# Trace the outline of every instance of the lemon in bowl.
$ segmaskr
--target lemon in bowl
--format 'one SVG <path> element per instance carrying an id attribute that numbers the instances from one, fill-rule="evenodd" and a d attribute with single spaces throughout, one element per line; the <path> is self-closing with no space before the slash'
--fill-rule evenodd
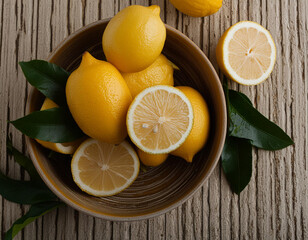
<path id="1" fill-rule="evenodd" d="M 209 110 L 207 104 L 201 94 L 196 90 L 190 87 L 186 86 L 179 86 L 178 89 L 184 93 L 191 103 L 193 111 L 194 117 L 193 125 L 191 131 L 185 140 L 183 144 L 181 144 L 179 148 L 175 149 L 171 154 L 180 157 L 184 159 L 188 162 L 192 162 L 195 155 L 203 148 L 206 143 L 209 134 L 210 128 L 210 115 Z"/>
<path id="2" fill-rule="evenodd" d="M 118 70 L 110 63 L 96 59 L 88 52 L 84 52 L 80 66 L 69 76 L 66 86 L 66 96 L 68 107 L 80 129 L 87 135 L 95 139 L 108 143 L 119 144 L 126 138 L 127 134 L 125 120 L 126 122 L 126 114 L 132 99 L 131 95 L 126 83 Z"/>
<path id="3" fill-rule="evenodd" d="M 213 67 L 202 51 L 190 40 L 184 35 L 170 26 L 166 26 L 167 31 L 165 44 L 162 54 L 179 67 L 181 71 L 174 71 L 174 86 L 189 86 L 198 90 L 208 105 L 211 125 L 206 145 L 195 156 L 191 164 L 180 158 L 170 155 L 167 160 L 145 172 L 141 171 L 136 179 L 130 186 L 115 196 L 99 197 L 92 196 L 83 191 L 75 184 L 71 172 L 71 160 L 63 161 L 63 159 L 49 159 L 47 150 L 42 147 L 34 140 L 27 138 L 27 146 L 33 163 L 47 185 L 61 200 L 78 210 L 94 216 L 113 221 L 139 220 L 151 218 L 167 212 L 179 206 L 192 196 L 204 183 L 208 178 L 218 162 L 224 142 L 226 131 L 226 109 L 224 95 L 220 81 Z M 48 60 L 72 72 L 78 68 L 82 60 L 83 52 L 88 51 L 96 59 L 103 60 L 103 56 L 101 44 L 102 38 L 102 33 L 108 24 L 109 20 L 101 20 L 85 27 L 72 34 L 53 51 Z M 39 110 L 44 100 L 43 96 L 37 91 L 32 89 L 27 102 L 27 113 Z"/>
<path id="4" fill-rule="evenodd" d="M 102 43 L 104 52 L 108 61 L 116 67 L 122 72 L 136 72 L 141 71 L 150 66 L 157 58 L 163 49 L 166 37 L 166 29 L 164 24 L 160 18 L 160 7 L 155 5 L 147 7 L 137 5 L 133 5 L 124 9 L 118 13 L 109 22 L 103 35 Z"/>
<path id="5" fill-rule="evenodd" d="M 251 21 L 241 21 L 230 27 L 221 37 L 216 48 L 216 56 L 218 65 L 225 75 L 237 83 L 244 85 L 256 85 L 261 83 L 267 79 L 271 73 L 273 71 L 276 59 L 276 47 L 273 39 L 269 31 L 259 24 Z"/>
<path id="6" fill-rule="evenodd" d="M 122 75 L 127 84 L 133 98 L 146 88 L 158 85 L 166 85 L 173 86 L 174 84 L 173 71 L 174 73 L 174 66 L 162 53 L 150 66 L 143 70 L 139 72 L 131 73 L 122 73 Z"/>

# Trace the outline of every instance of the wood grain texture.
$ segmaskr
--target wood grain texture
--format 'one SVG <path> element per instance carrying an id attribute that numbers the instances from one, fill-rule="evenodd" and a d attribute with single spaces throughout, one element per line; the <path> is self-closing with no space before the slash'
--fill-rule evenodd
<path id="1" fill-rule="evenodd" d="M 223 75 L 219 71 L 215 57 L 215 48 L 219 38 L 228 27 L 241 20 L 249 20 L 258 22 L 268 29 L 272 34 L 277 47 L 277 61 L 274 71 L 268 81 L 256 87 L 239 86 L 230 82 L 231 87 L 247 94 L 259 111 L 283 128 L 295 140 L 295 145 L 280 151 L 273 152 L 254 150 L 253 174 L 249 186 L 238 196 L 231 192 L 220 166 L 215 169 L 208 182 L 189 200 L 177 209 L 153 219 L 137 222 L 112 222 L 88 216 L 69 207 L 62 207 L 31 224 L 23 231 L 15 239 L 192 239 L 308 239 L 308 152 L 308 67 L 307 63 L 308 45 L 308 2 L 304 0 L 225 0 L 222 8 L 217 14 L 204 18 L 191 18 L 177 11 L 167 0 L 0 0 L 0 169 L 11 177 L 19 179 L 28 179 L 27 174 L 6 154 L 6 135 L 10 136 L 14 144 L 20 150 L 25 151 L 24 137 L 6 121 L 23 116 L 29 88 L 18 65 L 18 61 L 34 59 L 46 59 L 49 53 L 67 36 L 83 26 L 97 20 L 114 16 L 118 11 L 132 4 L 150 5 L 155 4 L 160 6 L 163 21 L 183 32 L 199 46 L 210 59 L 222 79 Z M 28 207 L 14 204 L 0 198 L 0 230 L 1 234 L 8 230 L 12 223 L 26 211 Z"/>

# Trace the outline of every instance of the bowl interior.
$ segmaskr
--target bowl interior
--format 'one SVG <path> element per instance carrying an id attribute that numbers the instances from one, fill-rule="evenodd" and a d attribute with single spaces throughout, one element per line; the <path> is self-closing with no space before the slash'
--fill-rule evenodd
<path id="1" fill-rule="evenodd" d="M 203 96 L 207 102 L 210 110 L 210 121 L 211 127 L 209 138 L 206 145 L 195 157 L 193 163 L 188 163 L 179 158 L 170 156 L 165 163 L 158 167 L 150 168 L 145 171 L 141 170 L 137 180 L 126 190 L 115 196 L 100 198 L 91 196 L 81 191 L 72 180 L 70 169 L 70 160 L 59 157 L 48 159 L 48 151 L 32 140 L 28 139 L 29 150 L 34 163 L 43 179 L 52 190 L 64 201 L 77 209 L 99 217 L 111 220 L 132 220 L 149 218 L 165 212 L 179 205 L 194 193 L 205 181 L 215 166 L 219 158 L 224 140 L 226 128 L 226 112 L 223 92 L 218 78 L 215 71 L 208 60 L 196 45 L 181 33 L 167 25 L 167 38 L 163 53 L 182 70 L 174 73 L 176 85 L 186 85 L 197 89 Z M 99 59 L 104 59 L 101 44 L 102 34 L 109 20 L 102 20 L 86 27 L 67 38 L 50 56 L 49 61 L 56 63 L 71 72 L 79 66 L 83 52 L 88 51 Z M 34 89 L 30 95 L 28 106 L 28 112 L 40 109 L 44 97 Z"/>

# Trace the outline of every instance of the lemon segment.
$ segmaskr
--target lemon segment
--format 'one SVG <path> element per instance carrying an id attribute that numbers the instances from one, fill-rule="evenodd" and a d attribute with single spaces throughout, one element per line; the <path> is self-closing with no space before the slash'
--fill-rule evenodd
<path id="1" fill-rule="evenodd" d="M 114 195 L 122 191 L 130 186 L 138 176 L 140 164 L 136 153 L 130 144 L 124 141 L 118 145 L 110 144 L 93 139 L 88 139 L 82 143 L 76 151 L 72 159 L 71 165 L 71 169 L 74 181 L 78 185 L 80 189 L 91 195 L 101 197 Z"/>
<path id="2" fill-rule="evenodd" d="M 102 42 L 104 52 L 109 63 L 111 63 L 122 72 L 139 72 L 150 66 L 157 58 L 163 49 L 166 37 L 166 28 L 160 17 L 160 7 L 155 5 L 148 7 L 133 5 L 122 10 L 113 17 L 108 24 L 104 32 Z"/>
<path id="3" fill-rule="evenodd" d="M 193 123 L 193 112 L 191 104 L 187 97 L 179 90 L 170 86 L 159 85 L 146 89 L 136 96 L 132 104 L 130 105 L 127 116 L 127 123 L 128 133 L 131 139 L 138 148 L 145 152 L 153 154 L 159 154 L 168 153 L 176 149 L 185 141 L 191 130 Z"/>
<path id="4" fill-rule="evenodd" d="M 144 70 L 134 73 L 121 73 L 126 82 L 129 88 L 133 98 L 143 90 L 149 87 L 157 85 L 167 85 L 174 86 L 173 70 L 173 66 L 171 62 L 162 54 L 155 60 L 155 62 Z"/>
<path id="5" fill-rule="evenodd" d="M 44 141 L 37 139 L 35 140 L 44 147 L 46 148 L 62 154 L 73 154 L 80 144 L 82 142 L 83 138 L 70 142 L 66 143 L 56 143 Z M 40 110 L 42 111 L 45 110 L 53 108 L 60 107 L 50 99 L 48 98 L 47 97 L 44 101 L 42 106 Z"/>
<path id="6" fill-rule="evenodd" d="M 183 92 L 190 101 L 193 109 L 194 121 L 192 129 L 190 133 L 184 143 L 170 154 L 184 158 L 188 162 L 192 162 L 194 155 L 202 149 L 206 143 L 209 134 L 210 126 L 210 119 L 209 110 L 207 105 L 204 99 L 200 93 L 194 89 L 190 87 L 184 86 L 175 87 Z"/>
<path id="7" fill-rule="evenodd" d="M 259 84 L 268 78 L 274 67 L 276 59 L 276 47 L 273 39 L 269 31 L 257 23 L 249 21 L 242 21 L 230 27 L 219 40 L 216 50 L 217 61 L 220 68 L 229 78 L 243 85 L 254 85 Z"/>

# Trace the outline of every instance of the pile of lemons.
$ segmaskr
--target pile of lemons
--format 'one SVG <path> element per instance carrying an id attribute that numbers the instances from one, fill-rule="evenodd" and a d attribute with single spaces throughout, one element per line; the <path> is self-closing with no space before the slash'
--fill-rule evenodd
<path id="1" fill-rule="evenodd" d="M 71 166 L 73 178 L 77 185 L 84 191 L 95 196 L 107 196 L 116 194 L 128 187 L 138 177 L 139 167 L 139 158 L 146 166 L 157 166 L 164 162 L 170 154 L 184 158 L 188 162 L 192 162 L 194 156 L 205 144 L 209 131 L 209 111 L 205 101 L 199 92 L 188 86 L 174 86 L 173 72 L 174 66 L 162 53 L 166 38 L 166 28 L 160 17 L 160 8 L 154 5 L 149 7 L 134 5 L 124 9 L 111 19 L 104 32 L 102 40 L 103 50 L 107 61 L 98 60 L 88 52 L 84 52 L 80 66 L 69 76 L 66 87 L 66 96 L 69 109 L 74 119 L 80 128 L 89 138 L 69 143 L 54 143 L 38 141 L 45 147 L 64 154 L 73 154 Z M 46 99 L 41 110 L 58 106 L 49 99 Z"/>

